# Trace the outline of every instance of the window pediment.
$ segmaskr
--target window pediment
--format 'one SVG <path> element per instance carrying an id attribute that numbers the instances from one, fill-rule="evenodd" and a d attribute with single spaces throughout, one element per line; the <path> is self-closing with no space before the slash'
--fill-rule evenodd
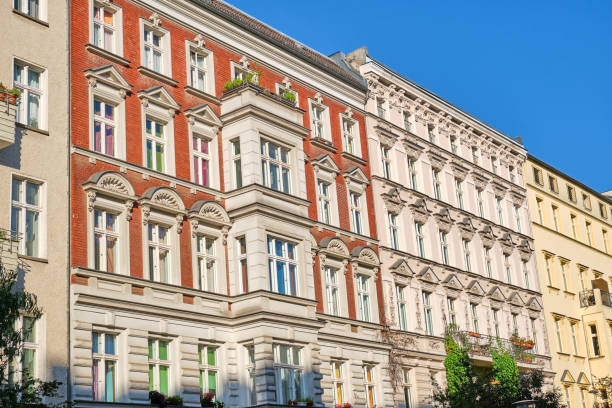
<path id="1" fill-rule="evenodd" d="M 521 258 L 524 261 L 528 261 L 531 257 L 533 250 L 530 243 L 527 239 L 523 239 L 517 247 L 519 250 Z"/>
<path id="2" fill-rule="evenodd" d="M 225 245 L 228 231 L 231 226 L 231 220 L 225 209 L 218 202 L 207 200 L 200 200 L 195 202 L 189 211 L 188 216 L 192 230 L 192 234 L 195 238 L 198 227 L 202 224 L 214 226 L 213 227 L 221 228 Z"/>
<path id="3" fill-rule="evenodd" d="M 329 154 L 324 154 L 312 160 L 312 162 L 315 172 L 315 174 L 319 175 L 319 171 L 322 170 L 329 173 L 336 175 L 340 173 L 340 169 L 339 168 Z"/>
<path id="4" fill-rule="evenodd" d="M 401 199 L 399 190 L 397 188 L 393 188 L 387 193 L 382 194 L 382 197 L 388 211 L 395 215 L 399 214 L 406 204 L 406 201 Z"/>
<path id="5" fill-rule="evenodd" d="M 581 385 L 590 385 L 588 378 L 584 372 L 580 372 L 580 373 L 576 382 Z"/>
<path id="6" fill-rule="evenodd" d="M 565 369 L 560 379 L 561 382 L 566 383 L 575 383 L 575 381 L 569 370 Z"/>
<path id="7" fill-rule="evenodd" d="M 334 237 L 327 237 L 322 239 L 319 245 L 319 251 L 325 255 L 339 258 L 346 259 L 350 258 L 350 254 L 349 250 L 347 246 L 340 238 Z"/>
<path id="8" fill-rule="evenodd" d="M 423 224 L 425 224 L 430 214 L 429 208 L 428 210 L 426 202 L 422 197 L 414 202 L 410 207 L 413 211 L 413 216 L 415 220 Z"/>
<path id="9" fill-rule="evenodd" d="M 518 292 L 514 292 L 509 296 L 508 301 L 508 303 L 515 306 L 519 307 L 523 307 L 525 304 Z"/>
<path id="10" fill-rule="evenodd" d="M 430 266 L 425 266 L 418 275 L 419 279 L 419 280 L 430 283 L 437 284 L 441 281 L 435 272 Z"/>
<path id="11" fill-rule="evenodd" d="M 467 239 L 465 240 L 471 241 L 475 233 L 475 228 L 472 223 L 469 217 L 465 217 L 462 221 L 457 222 L 462 239 Z"/>
<path id="12" fill-rule="evenodd" d="M 466 178 L 468 173 L 468 169 L 463 166 L 456 161 L 454 161 L 450 163 L 454 174 L 456 178 L 462 181 Z"/>
<path id="13" fill-rule="evenodd" d="M 432 151 L 428 151 L 428 153 L 427 154 L 432 168 L 438 171 L 442 170 L 447 161 L 446 157 L 443 156 L 436 153 Z"/>
<path id="14" fill-rule="evenodd" d="M 393 129 L 387 124 L 379 121 L 376 127 L 380 143 L 385 147 L 392 148 L 399 138 L 399 135 L 393 132 Z"/>
<path id="15" fill-rule="evenodd" d="M 402 141 L 403 146 L 406 153 L 411 159 L 416 160 L 420 157 L 424 150 L 424 146 L 418 143 L 417 138 L 412 136 L 406 136 Z"/>
<path id="16" fill-rule="evenodd" d="M 143 216 L 143 224 L 148 225 L 150 213 L 151 209 L 175 215 L 177 223 L 177 230 L 180 234 L 182 230 L 182 222 L 186 213 L 184 204 L 181 198 L 174 190 L 166 187 L 150 187 L 143 195 L 140 199 L 139 202 L 142 208 Z"/>
<path id="17" fill-rule="evenodd" d="M 521 192 L 517 190 L 513 189 L 510 194 L 512 201 L 515 206 L 522 206 L 526 198 L 524 194 Z"/>
<path id="18" fill-rule="evenodd" d="M 487 296 L 488 296 L 492 299 L 500 302 L 504 302 L 506 299 L 502 292 L 498 286 L 494 286 L 488 293 Z"/>
<path id="19" fill-rule="evenodd" d="M 508 190 L 506 186 L 497 182 L 498 181 L 494 181 L 492 184 L 495 196 L 498 198 L 503 198 L 506 194 Z"/>
<path id="20" fill-rule="evenodd" d="M 542 309 L 542 307 L 540 303 L 536 297 L 533 297 L 528 301 L 527 306 L 528 308 L 535 311 L 541 311 Z"/>
<path id="21" fill-rule="evenodd" d="M 131 184 L 123 175 L 113 171 L 102 171 L 94 174 L 82 185 L 87 194 L 87 204 L 89 212 L 93 211 L 98 194 L 114 198 L 124 202 L 127 210 L 126 217 L 128 221 L 131 219 L 131 211 L 135 202 L 137 197 Z"/>
<path id="22" fill-rule="evenodd" d="M 100 67 L 86 70 L 84 73 L 91 87 L 95 87 L 98 82 L 120 91 L 123 98 L 126 94 L 131 91 L 132 87 L 115 67 L 110 65 Z"/>
<path id="23" fill-rule="evenodd" d="M 390 270 L 393 274 L 397 274 L 403 276 L 411 277 L 415 275 L 414 272 L 405 259 L 400 259 L 395 262 L 390 266 Z"/>
<path id="24" fill-rule="evenodd" d="M 197 121 L 202 123 L 212 128 L 212 131 L 215 135 L 222 126 L 222 122 L 212 109 L 208 104 L 203 104 L 187 109 L 185 109 L 184 112 L 188 120 L 190 125 L 194 125 Z"/>
<path id="25" fill-rule="evenodd" d="M 512 237 L 510 233 L 505 233 L 499 240 L 499 241 L 502 246 L 502 250 L 505 255 L 509 255 L 512 251 L 513 250 L 515 245 L 512 239 Z"/>
<path id="26" fill-rule="evenodd" d="M 143 106 L 147 107 L 151 103 L 162 107 L 167 109 L 170 115 L 173 116 L 180 108 L 180 106 L 168 91 L 162 85 L 144 90 L 138 91 L 138 96 Z"/>
<path id="27" fill-rule="evenodd" d="M 369 184 L 369 180 L 362 169 L 354 165 L 353 167 L 345 171 L 344 174 L 345 179 L 349 187 L 354 186 L 363 189 Z"/>
<path id="28" fill-rule="evenodd" d="M 354 248 L 351 252 L 352 257 L 354 262 L 355 260 L 357 263 L 376 268 L 381 264 L 376 253 L 373 249 L 367 246 L 359 246 Z"/>
<path id="29" fill-rule="evenodd" d="M 484 191 L 486 188 L 490 180 L 482 175 L 474 171 L 472 171 L 472 178 L 474 182 L 476 189 L 479 190 Z"/>
<path id="30" fill-rule="evenodd" d="M 468 293 L 481 297 L 485 295 L 485 291 L 477 280 L 473 280 L 467 287 L 467 289 Z"/>
<path id="31" fill-rule="evenodd" d="M 436 212 L 435 216 L 438 226 L 439 229 L 444 232 L 449 232 L 452 226 L 453 222 L 453 221 L 450 216 L 448 209 L 444 208 L 439 212 L 437 214 Z"/>
<path id="32" fill-rule="evenodd" d="M 443 282 L 444 286 L 445 286 L 450 289 L 457 290 L 462 290 L 464 287 L 461 283 L 459 279 L 457 278 L 456 274 L 449 274 Z"/>
<path id="33" fill-rule="evenodd" d="M 484 246 L 488 248 L 491 248 L 494 244 L 496 240 L 496 237 L 491 227 L 492 226 L 486 225 L 479 233 L 480 236 Z"/>

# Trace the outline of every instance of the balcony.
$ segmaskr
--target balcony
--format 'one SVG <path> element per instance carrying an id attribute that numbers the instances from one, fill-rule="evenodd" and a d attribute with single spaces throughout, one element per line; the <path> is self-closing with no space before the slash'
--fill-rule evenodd
<path id="1" fill-rule="evenodd" d="M 0 264 L 9 270 L 14 270 L 18 268 L 19 264 L 18 252 L 19 244 L 19 236 L 9 230 L 0 228 Z"/>
<path id="2" fill-rule="evenodd" d="M 516 359 L 517 363 L 534 364 L 539 363 L 537 357 L 533 351 L 535 347 L 535 343 L 531 340 L 515 337 L 509 339 L 505 339 L 473 332 L 466 331 L 456 332 L 455 336 L 456 341 L 469 345 L 469 356 L 475 360 L 480 360 L 484 363 L 491 361 L 491 350 L 495 348 L 508 351 Z"/>
<path id="3" fill-rule="evenodd" d="M 612 296 L 610 292 L 604 291 L 600 289 L 593 289 L 591 290 L 587 290 L 580 292 L 579 296 L 580 304 L 580 308 L 586 308 L 591 306 L 602 305 L 608 307 L 612 307 Z"/>
<path id="4" fill-rule="evenodd" d="M 17 112 L 16 104 L 17 96 L 13 94 L 9 91 L 0 87 L 0 149 L 3 149 L 14 144 L 15 140 L 15 132 L 16 110 Z"/>

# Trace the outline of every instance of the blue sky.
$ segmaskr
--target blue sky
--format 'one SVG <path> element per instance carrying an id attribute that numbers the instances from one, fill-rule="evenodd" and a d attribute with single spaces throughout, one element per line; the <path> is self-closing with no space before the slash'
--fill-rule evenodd
<path id="1" fill-rule="evenodd" d="M 226 0 L 235 6 L 301 42 L 327 55 L 339 50 L 347 53 L 366 44 L 373 57 L 510 136 L 522 136 L 524 144 L 532 154 L 598 191 L 612 190 L 612 1 L 603 0 L 457 1 L 388 0 L 384 1 L 312 0 L 304 2 L 273 0 Z"/>

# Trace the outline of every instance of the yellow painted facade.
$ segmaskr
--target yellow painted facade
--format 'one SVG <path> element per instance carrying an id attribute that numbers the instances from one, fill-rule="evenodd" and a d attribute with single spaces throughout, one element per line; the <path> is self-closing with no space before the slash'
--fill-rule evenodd
<path id="1" fill-rule="evenodd" d="M 529 157 L 524 166 L 524 172 L 533 237 L 552 361 L 552 367 L 555 372 L 555 385 L 559 387 L 570 407 L 592 407 L 594 402 L 601 402 L 605 395 L 593 392 L 598 378 L 612 376 L 612 284 L 612 203 L 609 199 L 534 157 Z"/>

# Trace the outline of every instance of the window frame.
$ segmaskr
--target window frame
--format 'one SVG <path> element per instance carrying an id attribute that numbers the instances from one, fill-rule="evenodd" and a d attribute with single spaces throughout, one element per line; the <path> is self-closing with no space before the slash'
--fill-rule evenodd
<path id="1" fill-rule="evenodd" d="M 410 184 L 410 188 L 416 191 L 420 191 L 418 189 L 418 172 L 416 169 L 416 160 L 411 157 L 407 155 L 408 176 Z"/>
<path id="2" fill-rule="evenodd" d="M 117 401 L 117 392 L 120 384 L 118 380 L 119 372 L 119 362 L 118 343 L 119 337 L 116 333 L 95 329 L 92 332 L 92 398 L 94 401 L 115 402 Z M 107 386 L 106 379 L 107 368 L 106 363 L 110 362 L 114 364 L 113 386 L 113 392 L 112 399 L 109 400 L 106 391 Z M 113 345 L 115 353 L 111 354 L 106 352 L 106 340 L 107 336 L 113 336 Z M 101 344 L 104 348 L 104 352 L 94 352 L 95 337 L 96 333 L 99 336 L 98 351 Z M 97 364 L 98 378 L 102 378 L 102 381 L 98 381 L 98 385 L 96 388 L 95 375 L 93 374 L 95 365 L 97 359 Z M 100 395 L 103 391 L 105 397 L 101 398 L 96 398 L 96 395 Z M 105 375 L 99 376 L 102 368 Z M 102 392 L 100 387 L 102 384 Z"/>
<path id="3" fill-rule="evenodd" d="M 398 326 L 399 330 L 406 331 L 408 330 L 407 305 L 405 293 L 406 289 L 407 291 L 407 286 L 397 284 L 395 285 L 396 291 L 397 306 L 398 318 Z"/>
<path id="4" fill-rule="evenodd" d="M 287 144 L 262 136 L 259 145 L 259 152 L 261 167 L 261 177 L 262 185 L 275 191 L 282 193 L 291 195 L 295 187 L 293 186 L 294 162 L 293 158 L 294 146 L 288 146 Z M 278 178 L 277 183 L 280 188 L 274 188 L 271 183 L 271 165 L 278 166 Z M 278 153 L 278 158 L 273 158 L 270 154 L 269 145 L 276 146 Z M 284 181 L 283 170 L 287 170 L 287 182 Z M 282 152 L 285 151 L 286 163 L 282 159 Z"/>
<path id="5" fill-rule="evenodd" d="M 289 399 L 296 400 L 302 398 L 305 390 L 305 378 L 304 353 L 303 347 L 299 346 L 282 343 L 273 343 L 273 365 L 275 382 L 276 396 L 276 402 L 280 404 L 287 403 Z M 291 375 L 289 385 L 293 385 L 289 391 L 291 395 L 284 395 L 282 384 L 279 373 L 284 369 L 289 370 Z M 290 361 L 286 363 L 281 362 L 280 351 L 281 347 L 288 347 L 289 349 L 288 356 Z M 299 389 L 296 385 L 295 376 L 297 371 L 300 373 L 299 378 Z M 299 362 L 295 363 L 296 349 L 298 353 Z"/>
<path id="6" fill-rule="evenodd" d="M 19 89 L 20 93 L 16 108 L 16 122 L 26 126 L 45 131 L 48 130 L 48 72 L 46 68 L 42 66 L 20 58 L 14 57 L 12 61 L 12 81 L 15 88 Z M 33 94 L 38 96 L 38 108 L 37 119 L 38 123 L 34 124 L 30 123 L 29 106 L 29 94 Z M 28 84 L 30 71 L 39 73 L 38 84 L 38 88 L 33 87 Z M 23 83 L 16 80 L 17 65 L 21 68 L 25 76 Z"/>
<path id="7" fill-rule="evenodd" d="M 151 21 L 140 18 L 140 65 L 145 68 L 153 72 L 172 78 L 171 36 L 170 31 Z M 159 36 L 160 38 L 160 45 L 158 46 L 154 45 L 152 39 L 150 43 L 145 41 L 146 36 L 145 31 L 149 31 Z M 160 52 L 160 70 L 155 69 L 153 61 L 153 52 L 157 50 Z M 146 58 L 146 54 L 145 50 L 148 46 L 151 50 L 151 66 L 149 66 L 149 62 Z"/>
<path id="8" fill-rule="evenodd" d="M 434 326 L 433 307 L 431 302 L 431 298 L 433 293 L 425 291 L 422 291 L 423 312 L 424 316 L 424 328 L 425 334 L 430 336 L 434 336 L 435 327 Z"/>
<path id="9" fill-rule="evenodd" d="M 396 250 L 400 250 L 400 236 L 398 232 L 399 230 L 398 217 L 397 215 L 389 211 L 387 213 L 387 218 L 389 234 L 389 238 L 391 247 Z"/>
<path id="10" fill-rule="evenodd" d="M 374 280 L 373 277 L 363 273 L 355 273 L 355 285 L 357 296 L 357 319 L 366 322 L 373 322 L 372 309 L 372 297 L 370 279 Z"/>
<path id="11" fill-rule="evenodd" d="M 211 392 L 215 395 L 215 400 L 218 395 L 222 395 L 221 389 L 222 381 L 220 381 L 220 367 L 218 363 L 220 346 L 207 343 L 200 343 L 198 346 L 198 361 L 199 383 L 201 395 Z M 215 392 L 210 390 L 209 376 L 210 372 L 215 373 Z M 212 349 L 214 354 L 214 366 L 209 363 L 208 350 Z"/>
<path id="12" fill-rule="evenodd" d="M 149 390 L 155 390 L 170 396 L 174 388 L 172 360 L 173 345 L 171 340 L 169 339 L 157 337 L 148 337 L 148 344 L 149 350 L 147 364 L 149 372 Z M 160 369 L 161 365 L 167 367 L 167 389 L 165 393 L 161 388 L 161 374 Z M 167 359 L 160 359 L 159 346 L 160 342 L 166 343 L 167 355 Z M 153 366 L 152 373 L 153 371 L 153 379 L 151 379 L 151 366 Z M 153 357 L 151 357 L 151 352 L 153 353 Z M 151 346 L 151 342 L 153 342 L 153 346 Z"/>
<path id="13" fill-rule="evenodd" d="M 440 246 L 441 254 L 441 258 L 442 264 L 446 265 L 450 265 L 450 261 L 448 238 L 448 233 L 444 231 L 440 230 L 439 233 Z"/>
<path id="14" fill-rule="evenodd" d="M 366 397 L 366 408 L 374 408 L 376 405 L 376 389 L 375 370 L 375 366 L 371 364 L 363 364 L 363 384 L 365 389 Z"/>
<path id="15" fill-rule="evenodd" d="M 330 363 L 331 368 L 331 372 L 332 388 L 334 396 L 334 405 L 342 405 L 345 401 L 345 395 L 344 386 L 345 382 L 344 375 L 344 368 L 343 370 L 344 363 L 339 360 L 332 360 Z"/>
<path id="16" fill-rule="evenodd" d="M 326 140 L 330 143 L 332 140 L 331 128 L 330 119 L 330 114 L 329 107 L 323 104 L 322 101 L 318 101 L 309 97 L 308 101 L 309 105 L 309 123 L 311 127 L 311 137 L 313 138 Z M 314 111 L 315 109 L 319 110 L 321 114 L 320 118 L 315 119 Z M 314 130 L 319 123 L 321 127 L 321 134 L 317 134 L 318 132 Z"/>
<path id="17" fill-rule="evenodd" d="M 123 9 L 114 3 L 95 0 L 89 0 L 89 42 L 96 47 L 104 50 L 107 52 L 123 57 Z M 113 14 L 113 24 L 111 28 L 113 32 L 112 46 L 109 50 L 104 43 L 103 47 L 96 43 L 95 38 L 95 26 L 96 22 L 95 15 L 95 8 L 100 6 L 103 14 L 106 9 Z M 103 27 L 107 27 L 109 24 L 103 21 Z"/>
<path id="18" fill-rule="evenodd" d="M 340 113 L 340 128 L 342 136 L 342 147 L 343 151 L 357 157 L 362 157 L 361 140 L 360 136 L 359 121 L 351 116 L 350 116 L 345 113 Z"/>
<path id="19" fill-rule="evenodd" d="M 296 242 L 286 239 L 274 234 L 268 233 L 266 237 L 267 249 L 268 272 L 268 276 L 270 283 L 270 291 L 276 293 L 282 294 L 290 296 L 299 297 L 301 292 L 300 277 L 300 269 L 299 271 L 300 261 L 298 252 L 300 247 Z M 289 285 L 289 292 L 280 292 L 278 284 L 278 261 L 285 265 L 283 272 L 284 287 L 287 288 L 287 282 Z M 281 242 L 283 255 L 276 255 L 276 242 Z M 291 280 L 290 271 L 292 265 L 294 269 L 293 279 L 295 288 L 291 289 Z M 289 245 L 293 245 L 293 250 L 294 258 L 292 259 L 288 256 L 289 252 Z M 274 265 L 274 271 L 270 269 L 270 264 Z M 271 253 L 271 247 L 273 253 Z"/>
<path id="20" fill-rule="evenodd" d="M 286 82 L 281 83 L 277 82 L 275 86 L 276 86 L 276 92 L 278 96 L 283 97 L 284 93 L 293 93 L 295 97 L 295 106 L 299 108 L 299 97 L 298 93 L 295 89 L 291 88 L 291 84 L 289 83 L 284 83 Z"/>
<path id="21" fill-rule="evenodd" d="M 186 54 L 186 63 L 187 83 L 189 87 L 216 97 L 215 81 L 214 54 L 212 50 L 205 47 L 203 40 L 199 45 L 197 41 L 185 40 Z M 193 73 L 195 67 L 195 71 L 201 71 L 205 72 L 205 77 L 202 89 L 194 81 Z M 192 53 L 203 56 L 205 63 L 205 67 L 203 68 L 198 66 L 197 61 L 194 66 L 192 59 Z"/>
<path id="22" fill-rule="evenodd" d="M 392 149 L 380 143 L 381 161 L 384 179 L 392 180 L 392 171 L 391 160 L 389 156 L 392 151 Z"/>
<path id="23" fill-rule="evenodd" d="M 417 255 L 422 258 L 426 258 L 425 236 L 424 229 L 425 224 L 418 221 L 414 222 L 416 240 L 415 241 L 417 251 Z"/>
<path id="24" fill-rule="evenodd" d="M 29 8 L 30 2 L 27 0 L 13 0 L 13 9 L 30 17 L 36 20 L 47 22 L 48 20 L 48 7 L 47 0 L 37 0 L 38 4 L 38 8 L 37 15 L 32 15 Z"/>
<path id="25" fill-rule="evenodd" d="M 10 205 L 11 211 L 10 216 L 11 224 L 10 231 L 23 235 L 18 244 L 18 253 L 23 255 L 41 259 L 45 259 L 47 255 L 47 183 L 42 180 L 23 176 L 16 173 L 11 173 L 11 186 Z M 38 214 L 38 232 L 37 230 L 38 239 L 36 245 L 36 251 L 29 254 L 27 252 L 27 215 L 28 211 Z M 27 183 L 38 186 L 38 205 L 27 203 Z M 22 231 L 13 229 L 13 212 L 16 207 L 20 214 L 19 226 L 23 227 Z M 13 185 L 17 179 L 22 186 L 19 201 L 14 200 L 13 195 L 14 191 Z"/>

